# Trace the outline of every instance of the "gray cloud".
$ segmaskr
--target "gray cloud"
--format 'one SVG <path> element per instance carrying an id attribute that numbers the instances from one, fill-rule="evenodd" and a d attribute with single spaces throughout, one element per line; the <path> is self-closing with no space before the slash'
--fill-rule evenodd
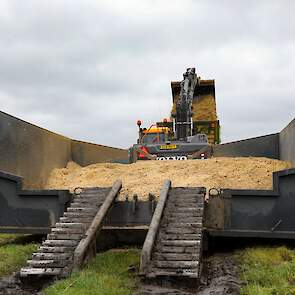
<path id="1" fill-rule="evenodd" d="M 170 81 L 180 79 L 186 66 L 196 66 L 202 78 L 215 78 L 218 114 L 222 127 L 223 142 L 280 131 L 294 116 L 295 102 L 294 79 L 295 23 L 293 15 L 295 5 L 293 1 L 188 1 L 83 1 L 57 0 L 48 2 L 33 0 L 25 1 L 9 0 L 0 2 L 0 104 L 2 110 L 46 128 L 74 138 L 109 145 L 127 147 L 135 142 L 137 134 L 136 121 L 140 117 L 146 125 L 168 116 L 171 106 Z"/>

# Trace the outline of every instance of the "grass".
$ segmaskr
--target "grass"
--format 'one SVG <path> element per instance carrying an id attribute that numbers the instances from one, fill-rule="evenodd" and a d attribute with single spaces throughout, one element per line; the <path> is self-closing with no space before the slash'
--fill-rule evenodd
<path id="1" fill-rule="evenodd" d="M 37 250 L 38 244 L 29 242 L 26 236 L 22 236 L 13 234 L 0 234 L 0 277 L 9 275 L 18 270 L 25 264 L 27 259 L 29 259 L 32 253 Z"/>
<path id="2" fill-rule="evenodd" d="M 129 265 L 135 265 L 138 269 L 139 262 L 140 250 L 134 249 L 120 251 L 112 250 L 102 253 L 97 254 L 95 258 L 79 273 L 73 273 L 69 278 L 58 281 L 43 291 L 45 295 L 51 295 L 63 294 L 72 295 L 76 295 L 80 294 L 87 295 L 93 295 L 97 294 L 102 295 L 131 295 L 136 287 L 137 281 L 137 272 L 131 273 L 128 271 Z"/>
<path id="3" fill-rule="evenodd" d="M 243 295 L 295 295 L 295 250 L 289 249 L 283 246 L 284 247 L 264 247 L 248 248 L 242 251 L 237 254 L 237 259 L 239 262 L 241 271 L 240 275 L 245 284 L 242 288 L 241 293 Z"/>

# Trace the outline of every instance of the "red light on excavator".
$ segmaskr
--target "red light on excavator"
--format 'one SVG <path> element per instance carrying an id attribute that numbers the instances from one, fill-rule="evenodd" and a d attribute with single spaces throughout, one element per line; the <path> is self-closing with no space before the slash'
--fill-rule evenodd
<path id="1" fill-rule="evenodd" d="M 140 127 L 142 123 L 141 120 L 138 120 L 137 123 L 138 126 Z"/>
<path id="2" fill-rule="evenodd" d="M 144 152 L 146 153 L 139 153 L 138 157 L 139 155 L 139 158 L 144 159 L 146 159 L 146 154 L 144 154 L 149 152 L 147 148 L 145 146 L 141 146 L 140 149 Z"/>

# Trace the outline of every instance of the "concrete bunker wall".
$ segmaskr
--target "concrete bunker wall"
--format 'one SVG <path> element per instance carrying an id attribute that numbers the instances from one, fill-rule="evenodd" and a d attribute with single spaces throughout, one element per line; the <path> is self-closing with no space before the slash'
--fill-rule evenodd
<path id="1" fill-rule="evenodd" d="M 266 157 L 270 158 L 279 159 L 279 133 L 274 134 L 252 138 L 244 140 L 217 145 L 213 147 L 214 156 L 219 157 L 247 157 L 251 156 L 256 157 Z"/>
<path id="2" fill-rule="evenodd" d="M 52 169 L 65 167 L 68 161 L 73 160 L 83 166 L 99 162 L 112 162 L 127 159 L 127 150 L 120 149 L 84 142 L 74 140 L 49 131 L 19 119 L 3 112 L 0 112 L 0 170 L 21 176 L 24 180 L 24 186 L 28 188 L 39 188 L 43 186 L 47 179 Z"/>
<path id="3" fill-rule="evenodd" d="M 71 141 L 72 160 L 82 166 L 86 166 L 92 164 L 102 162 L 123 162 L 127 162 L 128 158 L 128 150 L 116 148 L 95 144 L 74 140 Z"/>
<path id="4" fill-rule="evenodd" d="M 6 171 L 23 177 L 25 187 L 35 188 L 43 185 L 47 178 L 51 170 L 57 167 L 64 167 L 70 158 L 71 152 L 71 141 L 70 139 L 41 128 L 26 122 L 2 112 L 0 112 L 0 170 Z"/>
<path id="5" fill-rule="evenodd" d="M 280 132 L 279 141 L 279 149 L 280 159 L 286 161 L 291 161 L 295 166 L 295 119 L 294 119 Z"/>
<path id="6" fill-rule="evenodd" d="M 247 157 L 251 156 L 256 157 L 265 157 L 283 160 L 284 161 L 291 161 L 295 166 L 295 119 L 293 119 L 281 132 L 273 134 L 252 138 L 244 140 L 217 145 L 213 147 L 214 156 L 219 157 L 225 156 L 232 157 Z"/>

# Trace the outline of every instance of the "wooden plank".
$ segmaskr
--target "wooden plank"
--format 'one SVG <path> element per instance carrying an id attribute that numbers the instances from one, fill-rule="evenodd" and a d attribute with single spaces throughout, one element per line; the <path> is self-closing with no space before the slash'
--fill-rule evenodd
<path id="1" fill-rule="evenodd" d="M 162 260 L 177 261 L 190 261 L 194 260 L 198 261 L 200 257 L 200 255 L 199 254 L 189 253 L 166 253 L 157 252 L 153 253 L 153 259 L 155 260 L 159 260 L 164 261 Z"/>
<path id="2" fill-rule="evenodd" d="M 163 229 L 162 233 L 165 234 L 177 234 L 181 233 L 186 234 L 200 234 L 202 233 L 202 229 L 200 228 L 194 228 L 190 227 L 184 228 L 173 228 L 168 227 L 170 228 Z"/>
<path id="3" fill-rule="evenodd" d="M 198 217 L 203 218 L 200 216 L 202 211 L 199 211 L 195 210 L 197 211 L 181 212 L 177 212 L 170 210 L 172 211 L 168 212 L 167 211 L 166 218 L 179 218 L 194 217 Z"/>
<path id="4" fill-rule="evenodd" d="M 65 260 L 70 259 L 73 255 L 73 253 L 33 253 L 32 256 L 33 259 L 36 260 Z"/>
<path id="5" fill-rule="evenodd" d="M 202 228 L 202 222 L 167 222 L 167 226 L 169 226 L 168 228 L 198 228 Z"/>
<path id="6" fill-rule="evenodd" d="M 84 223 L 59 223 L 59 222 L 55 224 L 55 228 L 73 228 L 82 229 L 86 229 L 86 227 Z"/>
<path id="7" fill-rule="evenodd" d="M 146 276 L 149 278 L 162 277 L 160 276 L 167 277 L 186 277 L 196 279 L 199 277 L 198 272 L 198 270 L 184 269 L 179 270 L 171 269 L 163 269 L 153 268 L 155 269 L 151 269 L 151 272 Z"/>
<path id="8" fill-rule="evenodd" d="M 79 213 L 80 214 L 82 213 L 83 214 L 87 213 L 96 214 L 98 210 L 96 208 L 88 207 L 69 207 L 67 210 L 67 212 Z"/>
<path id="9" fill-rule="evenodd" d="M 76 240 L 47 240 L 42 243 L 43 246 L 47 246 L 60 247 L 58 246 L 64 247 L 62 246 L 67 247 L 71 247 L 75 246 L 80 242 Z"/>
<path id="10" fill-rule="evenodd" d="M 88 259 L 90 256 L 95 254 L 94 252 L 89 250 L 95 245 L 97 235 L 100 231 L 103 225 L 103 222 L 122 187 L 122 180 L 118 180 L 113 184 L 112 188 L 107 195 L 104 202 L 97 213 L 94 217 L 89 228 L 87 230 L 85 236 L 81 240 L 75 250 L 74 253 L 73 269 L 77 271 L 81 268 L 86 258 Z"/>
<path id="11" fill-rule="evenodd" d="M 38 275 L 38 276 L 42 275 L 57 276 L 61 275 L 62 271 L 62 269 L 60 268 L 39 268 L 23 267 L 22 269 L 21 267 L 20 276 L 22 277 L 26 277 L 32 275 Z"/>
<path id="12" fill-rule="evenodd" d="M 48 240 L 79 240 L 85 235 L 83 234 L 64 233 L 50 233 L 52 234 L 48 234 L 47 237 Z"/>
<path id="13" fill-rule="evenodd" d="M 154 245 L 156 242 L 157 233 L 158 233 L 160 226 L 161 219 L 163 214 L 166 203 L 168 197 L 168 193 L 170 189 L 171 185 L 171 181 L 170 180 L 166 180 L 163 185 L 161 189 L 159 200 L 153 215 L 150 225 L 142 250 L 141 255 L 140 268 L 140 272 L 141 274 L 145 274 L 148 270 L 149 265 L 151 260 L 152 252 Z"/>
<path id="14" fill-rule="evenodd" d="M 28 266 L 33 267 L 42 268 L 54 268 L 59 267 L 61 268 L 66 266 L 69 265 L 70 261 L 66 260 L 55 260 L 51 259 L 53 260 L 28 260 L 27 262 Z"/>
<path id="15" fill-rule="evenodd" d="M 179 269 L 183 268 L 190 269 L 197 269 L 199 262 L 197 261 L 166 261 L 156 260 L 154 263 L 155 266 L 161 268 L 172 268 Z"/>
<path id="16" fill-rule="evenodd" d="M 41 246 L 40 248 L 39 246 L 38 252 L 43 253 L 73 253 L 75 247 L 73 246 L 69 247 L 57 246 Z"/>
<path id="17" fill-rule="evenodd" d="M 86 202 L 80 201 L 76 201 L 73 203 L 71 203 L 71 208 L 82 208 L 80 207 L 87 208 L 92 208 L 97 210 L 98 211 L 99 206 L 100 208 L 100 204 Z"/>
<path id="18" fill-rule="evenodd" d="M 160 241 L 161 245 L 168 246 L 181 246 L 185 247 L 196 246 L 200 245 L 200 240 L 162 240 Z"/>
<path id="19" fill-rule="evenodd" d="M 160 234 L 159 237 L 160 239 L 169 240 L 200 240 L 201 238 L 201 234 L 188 234 L 182 233 L 174 234 L 168 233 L 170 234 Z"/>
<path id="20" fill-rule="evenodd" d="M 184 212 L 182 213 L 198 212 L 203 212 L 203 209 L 198 207 L 185 207 L 187 206 L 182 207 L 173 205 L 170 206 L 169 203 L 166 208 L 170 213 L 170 211 L 179 213 Z"/>
<path id="21" fill-rule="evenodd" d="M 95 213 L 91 212 L 64 212 L 63 216 L 65 217 L 76 218 L 90 218 L 95 216 Z"/>
<path id="22" fill-rule="evenodd" d="M 182 217 L 173 217 L 165 216 L 163 219 L 163 223 L 168 223 L 169 226 L 169 223 L 177 223 L 175 222 L 184 223 L 202 223 L 203 219 L 202 217 L 186 217 L 188 218 Z"/>
<path id="23" fill-rule="evenodd" d="M 57 234 L 81 234 L 85 233 L 85 229 L 81 228 L 67 228 L 63 227 L 65 228 L 52 228 L 51 231 L 52 233 Z"/>
<path id="24" fill-rule="evenodd" d="M 172 206 L 176 206 L 180 208 L 182 208 L 180 207 L 186 208 L 190 207 L 195 208 L 200 205 L 195 202 L 181 202 L 183 203 L 171 201 L 170 205 Z"/>
<path id="25" fill-rule="evenodd" d="M 162 246 L 160 247 L 156 247 L 155 250 L 162 253 L 194 253 L 196 254 L 200 252 L 200 250 L 199 246 L 190 247 L 176 246 Z"/>
<path id="26" fill-rule="evenodd" d="M 80 218 L 76 217 L 60 217 L 60 222 L 65 223 L 83 223 L 88 227 L 92 221 L 93 219 L 93 217 L 78 217 Z"/>

